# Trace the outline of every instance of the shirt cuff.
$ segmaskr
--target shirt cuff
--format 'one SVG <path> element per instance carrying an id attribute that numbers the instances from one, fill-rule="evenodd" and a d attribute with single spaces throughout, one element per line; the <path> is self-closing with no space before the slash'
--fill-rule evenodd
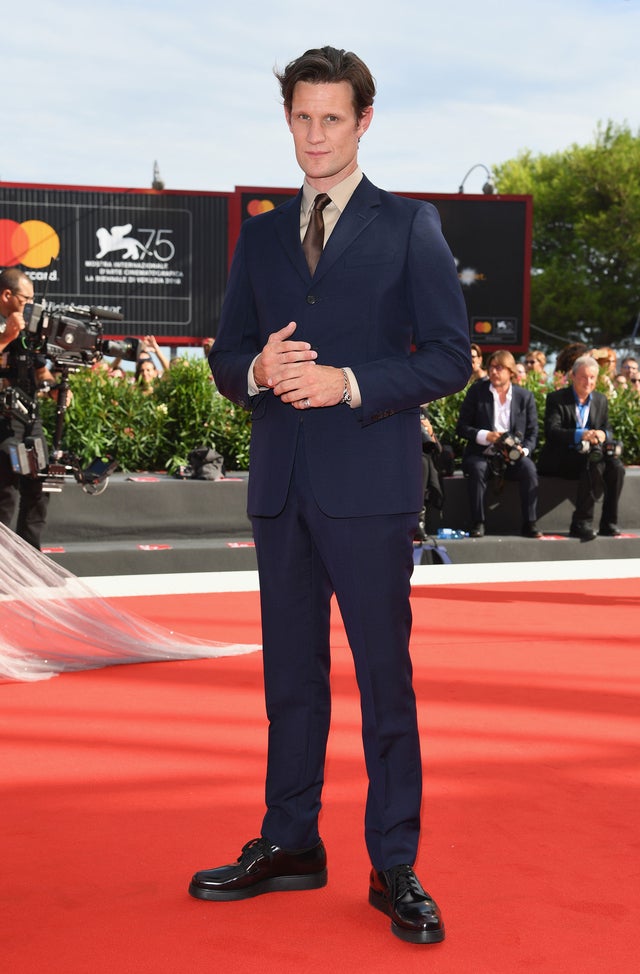
<path id="1" fill-rule="evenodd" d="M 350 408 L 355 408 L 360 406 L 362 401 L 359 386 L 356 378 L 351 368 L 349 367 L 344 367 L 348 378 L 351 394 Z"/>
<path id="2" fill-rule="evenodd" d="M 247 381 L 248 394 L 250 397 L 258 395 L 261 391 L 265 391 L 269 387 L 261 387 L 256 384 L 253 372 L 255 363 L 260 353 L 258 353 L 251 362 L 248 370 Z"/>

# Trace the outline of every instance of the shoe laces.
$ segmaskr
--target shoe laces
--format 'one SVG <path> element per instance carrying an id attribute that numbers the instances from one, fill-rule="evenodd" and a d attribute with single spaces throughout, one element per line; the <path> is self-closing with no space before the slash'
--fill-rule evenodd
<path id="1" fill-rule="evenodd" d="M 253 861 L 261 855 L 267 858 L 271 859 L 273 855 L 273 847 L 271 842 L 263 837 L 250 840 L 242 847 L 241 854 L 237 861 L 243 865 L 250 861 Z"/>
<path id="2" fill-rule="evenodd" d="M 422 899 L 427 898 L 427 895 L 423 889 L 412 867 L 405 865 L 401 865 L 388 870 L 387 874 L 391 882 L 394 900 L 399 899 L 409 893 L 413 898 Z"/>

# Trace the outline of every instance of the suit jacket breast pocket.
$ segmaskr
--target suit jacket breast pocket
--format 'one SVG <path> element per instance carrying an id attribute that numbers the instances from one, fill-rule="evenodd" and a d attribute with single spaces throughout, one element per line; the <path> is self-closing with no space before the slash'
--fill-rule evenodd
<path id="1" fill-rule="evenodd" d="M 380 251 L 374 252 L 356 252 L 345 255 L 345 267 L 349 268 L 358 267 L 369 267 L 390 264 L 394 262 L 396 255 L 394 251 L 390 250 L 382 252 Z"/>

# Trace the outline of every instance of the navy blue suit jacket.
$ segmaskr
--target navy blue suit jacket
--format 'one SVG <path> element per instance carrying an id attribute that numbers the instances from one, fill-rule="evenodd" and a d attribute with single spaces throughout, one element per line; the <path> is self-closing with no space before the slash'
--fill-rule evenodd
<path id="1" fill-rule="evenodd" d="M 386 193 L 363 178 L 334 228 L 312 279 L 300 243 L 300 195 L 274 210 L 244 222 L 233 260 L 218 333 L 209 358 L 217 387 L 225 397 L 253 411 L 248 508 L 250 515 L 274 516 L 282 510 L 287 496 L 300 425 L 304 423 L 305 451 L 316 501 L 327 515 L 341 517 L 407 513 L 422 507 L 420 405 L 459 390 L 471 374 L 468 321 L 455 263 L 441 233 L 439 215 L 431 204 Z M 361 391 L 362 405 L 353 409 L 343 404 L 300 412 L 267 390 L 248 400 L 247 377 L 250 363 L 273 332 L 296 320 L 295 340 L 306 340 L 318 350 L 318 364 L 352 368 Z"/>
<path id="2" fill-rule="evenodd" d="M 475 443 L 479 429 L 494 430 L 494 400 L 489 380 L 477 380 L 469 389 L 462 404 L 457 425 L 457 434 L 469 441 L 464 454 L 472 453 L 483 454 L 486 447 Z M 512 383 L 512 396 L 510 418 L 510 433 L 518 433 L 522 441 L 522 446 L 529 450 L 529 456 L 534 452 L 538 437 L 538 419 L 535 399 L 532 392 Z"/>

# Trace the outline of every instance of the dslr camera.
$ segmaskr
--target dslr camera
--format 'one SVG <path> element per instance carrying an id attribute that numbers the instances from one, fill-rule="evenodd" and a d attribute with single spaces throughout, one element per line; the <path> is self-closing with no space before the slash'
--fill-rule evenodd
<path id="1" fill-rule="evenodd" d="M 577 449 L 580 454 L 586 455 L 588 462 L 593 463 L 600 462 L 606 458 L 618 458 L 622 456 L 623 450 L 623 443 L 619 440 L 606 440 L 604 443 L 592 444 L 582 439 L 577 445 Z"/>
<path id="2" fill-rule="evenodd" d="M 512 433 L 507 431 L 502 433 L 496 441 L 488 446 L 484 452 L 489 459 L 493 473 L 497 475 L 501 475 L 507 467 L 515 465 L 522 458 L 522 453 L 519 448 L 522 442 L 521 436 L 517 433 Z"/>
<path id="3" fill-rule="evenodd" d="M 421 427 L 422 448 L 425 453 L 439 453 L 442 451 L 442 447 L 438 439 L 430 434 L 423 424 Z"/>

